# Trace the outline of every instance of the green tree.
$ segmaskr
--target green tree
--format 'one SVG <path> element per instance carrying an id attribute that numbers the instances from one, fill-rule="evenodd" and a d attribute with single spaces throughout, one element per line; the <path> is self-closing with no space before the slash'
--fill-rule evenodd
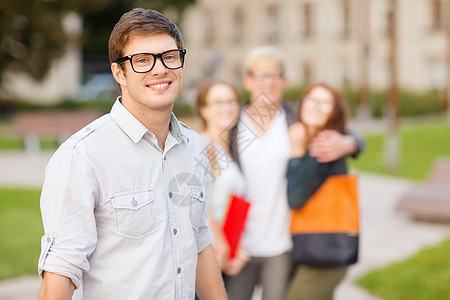
<path id="1" fill-rule="evenodd" d="M 64 30 L 63 25 L 64 16 L 69 12 L 75 12 L 83 16 L 98 17 L 98 21 L 104 20 L 114 16 L 114 23 L 123 12 L 135 6 L 149 7 L 162 10 L 172 7 L 178 10 L 182 10 L 195 1 L 167 0 L 154 1 L 134 0 L 0 0 L 0 82 L 5 71 L 22 72 L 29 74 L 34 80 L 42 80 L 50 68 L 52 62 L 64 54 L 66 46 L 71 42 L 89 42 L 109 35 L 112 25 L 106 22 L 103 28 L 107 26 L 107 30 L 94 32 L 103 27 L 93 21 L 92 26 L 85 27 L 85 36 L 94 38 L 78 40 L 72 40 Z M 89 30 L 94 31 L 93 35 Z"/>
<path id="2" fill-rule="evenodd" d="M 188 6 L 195 3 L 195 0 L 121 0 L 110 4 L 101 11 L 95 11 L 87 12 L 83 17 L 84 21 L 83 50 L 86 54 L 105 55 L 107 58 L 107 48 L 109 36 L 113 27 L 124 12 L 134 7 L 142 7 L 148 9 L 152 9 L 163 12 L 169 9 L 174 10 L 177 14 L 175 21 L 180 25 L 183 13 Z"/>

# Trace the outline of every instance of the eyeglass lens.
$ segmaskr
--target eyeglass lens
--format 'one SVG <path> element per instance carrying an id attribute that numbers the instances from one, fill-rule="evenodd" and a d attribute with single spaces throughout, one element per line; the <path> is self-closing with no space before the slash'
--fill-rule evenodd
<path id="1" fill-rule="evenodd" d="M 169 69 L 177 69 L 182 67 L 183 63 L 183 54 L 182 50 L 169 50 L 171 51 L 164 52 L 160 54 L 152 54 L 148 53 L 136 54 L 132 56 L 131 60 L 132 66 L 135 72 L 142 73 L 149 72 L 154 66 L 157 57 L 159 57 L 165 67 Z"/>

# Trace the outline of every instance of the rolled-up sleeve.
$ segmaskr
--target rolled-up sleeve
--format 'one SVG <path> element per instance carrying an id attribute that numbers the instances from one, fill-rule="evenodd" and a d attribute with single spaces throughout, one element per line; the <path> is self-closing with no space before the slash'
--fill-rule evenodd
<path id="1" fill-rule="evenodd" d="M 350 156 L 354 157 L 352 158 L 356 158 L 365 150 L 366 144 L 364 138 L 355 132 L 354 131 L 350 131 L 349 134 L 354 140 L 356 144 L 357 148 L 356 152 Z"/>
<path id="2" fill-rule="evenodd" d="M 211 182 L 211 178 L 210 173 L 208 168 L 208 172 L 202 172 L 202 179 L 203 177 L 202 183 L 203 189 L 202 189 L 205 194 L 203 198 L 203 207 L 202 207 L 200 223 L 195 233 L 198 254 L 205 249 L 212 243 L 214 238 L 211 230 L 209 226 L 208 211 L 208 207 L 210 203 L 212 189 Z M 203 161 L 201 165 L 209 167 L 209 163 L 206 156 L 202 157 Z"/>
<path id="3" fill-rule="evenodd" d="M 89 165 L 83 157 L 72 148 L 65 147 L 58 150 L 52 158 L 46 170 L 45 180 L 42 191 L 40 204 L 45 234 L 41 241 L 41 252 L 38 265 L 38 271 L 40 276 L 46 271 L 69 277 L 78 289 L 80 285 L 83 271 L 89 270 L 88 258 L 95 248 L 97 238 L 94 211 L 96 200 L 98 196 L 98 190 L 96 178 Z"/>

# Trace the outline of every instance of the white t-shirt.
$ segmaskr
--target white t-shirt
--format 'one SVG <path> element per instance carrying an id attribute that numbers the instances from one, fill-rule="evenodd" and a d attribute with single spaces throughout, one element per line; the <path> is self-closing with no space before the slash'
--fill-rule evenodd
<path id="1" fill-rule="evenodd" d="M 262 257 L 270 257 L 280 255 L 292 249 L 291 235 L 289 231 L 290 217 L 290 211 L 287 201 L 287 186 L 286 173 L 288 160 L 291 156 L 291 150 L 285 112 L 280 108 L 270 126 L 263 136 L 259 136 L 252 128 L 250 121 L 250 116 L 243 111 L 238 125 L 238 148 L 241 166 L 247 183 L 247 197 L 251 203 L 247 222 L 242 241 L 242 246 L 251 256 Z"/>

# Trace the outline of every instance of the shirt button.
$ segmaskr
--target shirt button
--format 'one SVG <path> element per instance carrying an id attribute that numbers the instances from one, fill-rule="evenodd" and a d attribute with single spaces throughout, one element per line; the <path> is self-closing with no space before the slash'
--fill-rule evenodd
<path id="1" fill-rule="evenodd" d="M 165 157 L 164 155 L 163 160 L 166 160 L 166 156 Z"/>
<path id="2" fill-rule="evenodd" d="M 173 229 L 173 234 L 176 235 L 177 233 L 177 229 Z"/>
<path id="3" fill-rule="evenodd" d="M 200 197 L 202 197 L 202 199 L 204 195 L 202 191 L 200 194 Z"/>
<path id="4" fill-rule="evenodd" d="M 132 206 L 137 206 L 138 205 L 138 201 L 134 199 L 132 201 Z"/>
<path id="5" fill-rule="evenodd" d="M 173 195 L 172 192 L 168 192 L 170 193 L 168 194 L 171 199 Z"/>
<path id="6" fill-rule="evenodd" d="M 177 269 L 177 273 L 180 274 L 181 272 L 181 268 L 180 267 Z"/>
<path id="7" fill-rule="evenodd" d="M 49 244 L 51 242 L 51 238 L 50 237 L 46 237 L 48 238 L 46 239 Z"/>

